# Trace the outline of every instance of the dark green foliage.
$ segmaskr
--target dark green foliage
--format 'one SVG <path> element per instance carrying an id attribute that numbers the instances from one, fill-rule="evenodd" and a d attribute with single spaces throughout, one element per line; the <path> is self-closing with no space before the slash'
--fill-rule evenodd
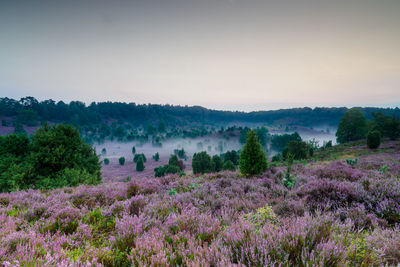
<path id="1" fill-rule="evenodd" d="M 221 155 L 225 162 L 226 161 L 231 161 L 234 165 L 238 165 L 239 163 L 239 153 L 238 155 L 237 151 L 233 150 L 232 151 L 228 151 L 225 153 Z"/>
<path id="2" fill-rule="evenodd" d="M 225 161 L 223 165 L 222 170 L 227 171 L 225 170 L 234 171 L 236 170 L 236 166 L 229 160 L 228 160 L 226 161 Z"/>
<path id="3" fill-rule="evenodd" d="M 295 185 L 296 181 L 296 178 L 292 175 L 291 174 L 291 168 L 293 163 L 294 157 L 294 155 L 292 154 L 288 154 L 287 157 L 287 170 L 283 179 L 282 182 L 284 186 L 290 189 L 291 188 Z"/>
<path id="4" fill-rule="evenodd" d="M 258 139 L 261 145 L 264 147 L 267 145 L 267 139 L 268 129 L 264 127 L 260 127 L 262 128 L 257 128 L 256 131 Z"/>
<path id="5" fill-rule="evenodd" d="M 183 161 L 178 159 L 179 158 L 175 155 L 171 155 L 169 161 L 168 165 L 172 166 L 176 166 L 180 168 L 179 169 L 183 171 L 185 167 Z"/>
<path id="6" fill-rule="evenodd" d="M 147 126 L 147 132 L 149 135 L 153 135 L 155 133 L 156 129 L 153 125 L 151 125 L 151 124 Z"/>
<path id="7" fill-rule="evenodd" d="M 223 166 L 223 162 L 221 158 L 221 157 L 217 156 L 219 155 L 214 155 L 212 158 L 214 169 L 215 172 L 217 172 L 221 171 Z"/>
<path id="8" fill-rule="evenodd" d="M 101 180 L 100 171 L 101 165 L 94 149 L 90 146 L 84 143 L 78 132 L 73 126 L 60 124 L 53 126 L 46 124 L 38 130 L 32 137 L 32 141 L 30 145 L 30 156 L 29 160 L 33 168 L 31 176 L 34 180 L 32 182 L 37 179 L 47 178 L 52 179 L 60 175 L 64 175 L 64 169 L 75 169 L 76 172 L 80 172 L 84 175 L 88 174 L 94 176 L 94 180 L 99 181 Z"/>
<path id="9" fill-rule="evenodd" d="M 37 124 L 38 117 L 37 112 L 36 112 L 32 110 L 28 110 L 22 109 L 24 110 L 19 110 L 17 113 L 17 122 L 23 125 L 32 126 L 36 126 Z"/>
<path id="10" fill-rule="evenodd" d="M 104 160 L 104 164 L 107 165 L 109 165 L 110 162 L 108 158 L 105 158 Z"/>
<path id="11" fill-rule="evenodd" d="M 371 149 L 375 149 L 379 147 L 381 143 L 381 133 L 379 131 L 375 130 L 368 132 L 367 137 L 367 146 Z"/>
<path id="12" fill-rule="evenodd" d="M 380 132 L 382 137 L 388 137 L 393 140 L 397 139 L 400 135 L 400 121 L 394 116 L 389 116 L 385 115 L 381 112 L 374 113 L 374 111 L 372 114 L 374 118 L 373 121 L 372 125 L 372 129 Z"/>
<path id="13" fill-rule="evenodd" d="M 29 139 L 24 135 L 21 134 L 17 135 L 13 134 L 8 136 L 0 136 L 0 192 L 6 192 L 15 191 L 27 188 L 27 181 L 28 175 L 32 168 L 28 160 L 29 150 Z"/>
<path id="14" fill-rule="evenodd" d="M 103 154 L 101 155 L 106 155 L 107 153 L 106 148 L 103 148 L 101 153 Z"/>
<path id="15" fill-rule="evenodd" d="M 210 155 L 206 154 L 208 153 L 204 151 L 203 152 L 195 153 L 192 160 L 192 165 L 193 171 L 195 174 L 202 173 L 209 173 L 213 171 L 214 169 L 214 165 Z"/>
<path id="16" fill-rule="evenodd" d="M 122 167 L 125 163 L 125 157 L 120 157 L 119 159 L 119 163 Z"/>
<path id="17" fill-rule="evenodd" d="M 162 121 L 161 121 L 158 126 L 158 130 L 161 134 L 162 133 L 166 131 L 166 127 L 164 122 Z"/>
<path id="18" fill-rule="evenodd" d="M 147 160 L 144 154 L 136 154 L 135 153 L 134 158 L 133 160 L 136 164 L 139 159 L 139 158 L 143 158 L 142 159 L 144 163 L 148 161 Z"/>
<path id="19" fill-rule="evenodd" d="M 247 127 L 246 127 L 240 131 L 240 134 L 239 141 L 241 144 L 245 144 L 246 142 L 247 137 L 247 133 L 250 129 Z"/>
<path id="20" fill-rule="evenodd" d="M 26 135 L 27 134 L 21 123 L 15 123 L 14 128 L 14 134 L 22 134 Z"/>
<path id="21" fill-rule="evenodd" d="M 159 160 L 159 153 L 157 152 L 156 151 L 155 155 L 154 155 L 151 157 L 155 160 L 154 161 L 158 162 Z"/>
<path id="22" fill-rule="evenodd" d="M 166 165 L 162 166 L 155 168 L 155 177 L 160 177 L 164 176 L 168 174 L 178 174 L 182 173 L 181 169 L 177 166 L 171 165 Z"/>
<path id="23" fill-rule="evenodd" d="M 132 148 L 132 154 L 135 154 L 136 153 L 136 149 L 134 145 Z"/>
<path id="24" fill-rule="evenodd" d="M 276 162 L 283 161 L 283 158 L 281 153 L 278 153 L 274 155 L 271 160 L 272 162 Z"/>
<path id="25" fill-rule="evenodd" d="M 255 131 L 249 131 L 247 134 L 247 139 L 246 143 L 243 148 L 240 155 L 239 166 L 241 173 L 247 176 L 257 175 L 263 173 L 267 168 L 267 159 L 261 145 L 258 140 L 257 135 Z"/>
<path id="26" fill-rule="evenodd" d="M 274 135 L 271 142 L 271 146 L 274 150 L 281 151 L 288 145 L 290 141 L 302 141 L 301 137 L 300 136 L 297 132 L 295 132 L 292 134 Z"/>
<path id="27" fill-rule="evenodd" d="M 141 156 L 136 163 L 136 171 L 140 172 L 144 170 L 145 168 L 144 164 L 143 159 Z"/>
<path id="28" fill-rule="evenodd" d="M 186 160 L 187 158 L 186 153 L 183 148 L 182 149 L 178 150 L 180 149 L 175 149 L 174 152 L 174 154 L 178 156 L 180 159 L 184 159 Z"/>
<path id="29" fill-rule="evenodd" d="M 99 159 L 93 148 L 83 142 L 77 130 L 71 126 L 59 125 L 52 127 L 46 124 L 34 134 L 31 143 L 26 136 L 20 135 L 11 135 L 0 138 L 0 191 L 12 191 L 29 188 L 53 188 L 65 186 L 75 186 L 81 184 L 97 184 L 101 181 Z"/>
<path id="30" fill-rule="evenodd" d="M 342 117 L 340 122 L 338 126 L 338 129 L 336 133 L 337 141 L 339 143 L 346 143 L 346 142 L 359 140 L 365 138 L 368 130 L 367 126 L 367 122 L 365 117 L 359 108 L 352 108 Z"/>
<path id="31" fill-rule="evenodd" d="M 306 142 L 302 141 L 290 141 L 289 143 L 284 149 L 282 153 L 283 159 L 287 159 L 289 154 L 292 155 L 295 160 L 299 160 L 308 158 L 310 155 L 310 150 L 313 151 Z"/>

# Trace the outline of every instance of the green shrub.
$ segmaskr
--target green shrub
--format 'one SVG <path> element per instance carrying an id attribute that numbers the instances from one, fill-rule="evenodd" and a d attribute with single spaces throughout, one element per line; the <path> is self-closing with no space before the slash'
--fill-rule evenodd
<path id="1" fill-rule="evenodd" d="M 141 172 L 145 169 L 144 163 L 142 158 L 139 158 L 137 162 L 136 163 L 136 171 Z"/>
<path id="2" fill-rule="evenodd" d="M 135 155 L 133 160 L 136 164 L 140 157 L 141 159 L 142 157 L 142 160 L 144 163 L 148 161 L 147 160 L 144 154 L 143 153 L 141 154 L 135 154 Z"/>
<path id="3" fill-rule="evenodd" d="M 104 160 L 104 164 L 107 165 L 109 165 L 110 161 L 108 158 L 105 158 Z"/>
<path id="4" fill-rule="evenodd" d="M 282 153 L 283 159 L 287 160 L 287 155 L 289 154 L 293 155 L 294 159 L 297 160 L 305 159 L 309 157 L 310 155 L 310 148 L 308 144 L 306 142 L 302 141 L 290 141 L 289 143 L 284 149 Z"/>
<path id="5" fill-rule="evenodd" d="M 133 146 L 131 152 L 132 150 L 132 154 L 135 154 L 136 153 L 136 149 L 135 146 Z"/>
<path id="6" fill-rule="evenodd" d="M 267 168 L 267 161 L 266 156 L 263 150 L 261 145 L 258 141 L 257 135 L 255 131 L 249 131 L 247 134 L 247 140 L 241 152 L 239 163 L 239 166 L 241 173 L 247 176 L 257 175 L 263 173 Z"/>
<path id="7" fill-rule="evenodd" d="M 379 147 L 381 143 L 381 135 L 379 131 L 375 130 L 368 132 L 367 137 L 367 146 L 371 149 L 375 149 Z"/>
<path id="8" fill-rule="evenodd" d="M 214 167 L 214 171 L 217 172 L 221 171 L 223 166 L 223 162 L 221 158 L 221 157 L 217 156 L 219 155 L 214 155 L 212 158 L 213 163 Z"/>
<path id="9" fill-rule="evenodd" d="M 225 170 L 234 171 L 236 170 L 236 166 L 231 162 L 233 161 L 228 160 L 226 161 L 225 161 L 223 165 L 222 170 L 227 171 Z"/>
<path id="10" fill-rule="evenodd" d="M 125 163 L 125 157 L 120 157 L 119 159 L 119 163 L 122 167 Z"/>
<path id="11" fill-rule="evenodd" d="M 193 171 L 195 174 L 202 173 L 209 173 L 213 171 L 214 169 L 213 162 L 210 156 L 211 155 L 206 154 L 208 153 L 204 151 L 203 152 L 195 153 L 192 160 L 192 165 Z"/>
<path id="12" fill-rule="evenodd" d="M 154 155 L 151 157 L 155 160 L 154 161 L 158 162 L 159 160 L 159 153 L 157 152 L 156 151 L 155 155 Z"/>
<path id="13" fill-rule="evenodd" d="M 367 122 L 365 117 L 359 108 L 353 108 L 348 110 L 342 118 L 338 126 L 338 129 L 336 133 L 337 141 L 339 143 L 346 143 L 346 142 L 359 140 L 365 138 L 367 131 Z"/>

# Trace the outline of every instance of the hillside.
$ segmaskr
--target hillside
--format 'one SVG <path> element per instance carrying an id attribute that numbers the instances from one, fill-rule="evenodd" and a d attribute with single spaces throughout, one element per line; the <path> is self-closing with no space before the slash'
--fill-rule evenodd
<path id="1" fill-rule="evenodd" d="M 19 123 L 24 125 L 33 126 L 43 121 L 69 123 L 82 126 L 110 123 L 114 121 L 131 123 L 146 126 L 150 123 L 165 122 L 167 126 L 204 125 L 226 125 L 238 123 L 259 123 L 273 125 L 295 125 L 304 126 L 325 125 L 336 126 L 341 118 L 348 109 L 344 107 L 332 108 L 319 107 L 312 109 L 308 107 L 265 111 L 241 112 L 224 111 L 207 109 L 199 106 L 182 106 L 112 102 L 94 102 L 89 105 L 78 101 L 67 103 L 50 100 L 39 101 L 33 97 L 27 97 L 16 100 L 5 97 L 0 99 L 0 114 L 3 126 Z M 400 108 L 382 108 L 366 107 L 361 110 L 368 119 L 372 118 L 371 113 L 380 111 L 385 114 L 400 117 Z"/>
<path id="2" fill-rule="evenodd" d="M 130 182 L 106 183 L 96 186 L 84 186 L 46 191 L 33 190 L 0 194 L 0 260 L 7 265 L 42 265 L 89 266 L 89 262 L 110 266 L 128 266 L 132 264 L 139 266 L 224 266 L 235 264 L 250 266 L 284 265 L 344 266 L 394 266 L 400 263 L 400 231 L 396 224 L 400 223 L 400 142 L 387 140 L 379 150 L 368 150 L 362 142 L 331 147 L 315 156 L 319 160 L 295 164 L 290 174 L 297 181 L 290 190 L 281 184 L 286 172 L 286 166 L 271 167 L 265 174 L 249 179 L 243 178 L 236 172 L 226 172 L 196 176 L 189 175 L 180 177 L 172 175 L 161 178 L 149 178 L 135 179 Z M 346 163 L 346 159 L 354 160 Z"/>

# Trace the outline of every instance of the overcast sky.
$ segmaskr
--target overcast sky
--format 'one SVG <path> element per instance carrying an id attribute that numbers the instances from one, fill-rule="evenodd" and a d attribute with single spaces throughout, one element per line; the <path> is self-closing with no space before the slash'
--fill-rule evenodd
<path id="1" fill-rule="evenodd" d="M 254 110 L 309 106 L 398 106 L 400 102 L 400 0 L 336 0 L 294 1 L 228 0 L 146 0 L 138 1 L 66 0 L 36 1 L 0 0 L 0 96 L 18 98 L 29 95 L 39 99 L 95 101 L 114 101 L 190 105 L 199 105 L 211 108 L 235 110 Z"/>

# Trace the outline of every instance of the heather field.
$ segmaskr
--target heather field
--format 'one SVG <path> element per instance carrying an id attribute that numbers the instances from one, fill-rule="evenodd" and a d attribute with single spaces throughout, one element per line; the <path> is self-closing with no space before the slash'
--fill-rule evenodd
<path id="1" fill-rule="evenodd" d="M 46 191 L 32 190 L 0 194 L 0 258 L 3 266 L 222 266 L 396 266 L 400 261 L 400 143 L 387 141 L 379 150 L 369 150 L 361 143 L 335 146 L 328 150 L 319 152 L 312 161 L 294 163 L 291 174 L 297 179 L 295 185 L 289 190 L 281 184 L 287 166 L 271 166 L 264 174 L 251 178 L 244 178 L 237 172 L 223 172 L 198 176 L 167 176 L 160 178 L 138 178 L 128 182 L 103 183 L 97 186 L 84 186 Z M 350 158 L 358 158 L 356 162 L 345 162 Z"/>

